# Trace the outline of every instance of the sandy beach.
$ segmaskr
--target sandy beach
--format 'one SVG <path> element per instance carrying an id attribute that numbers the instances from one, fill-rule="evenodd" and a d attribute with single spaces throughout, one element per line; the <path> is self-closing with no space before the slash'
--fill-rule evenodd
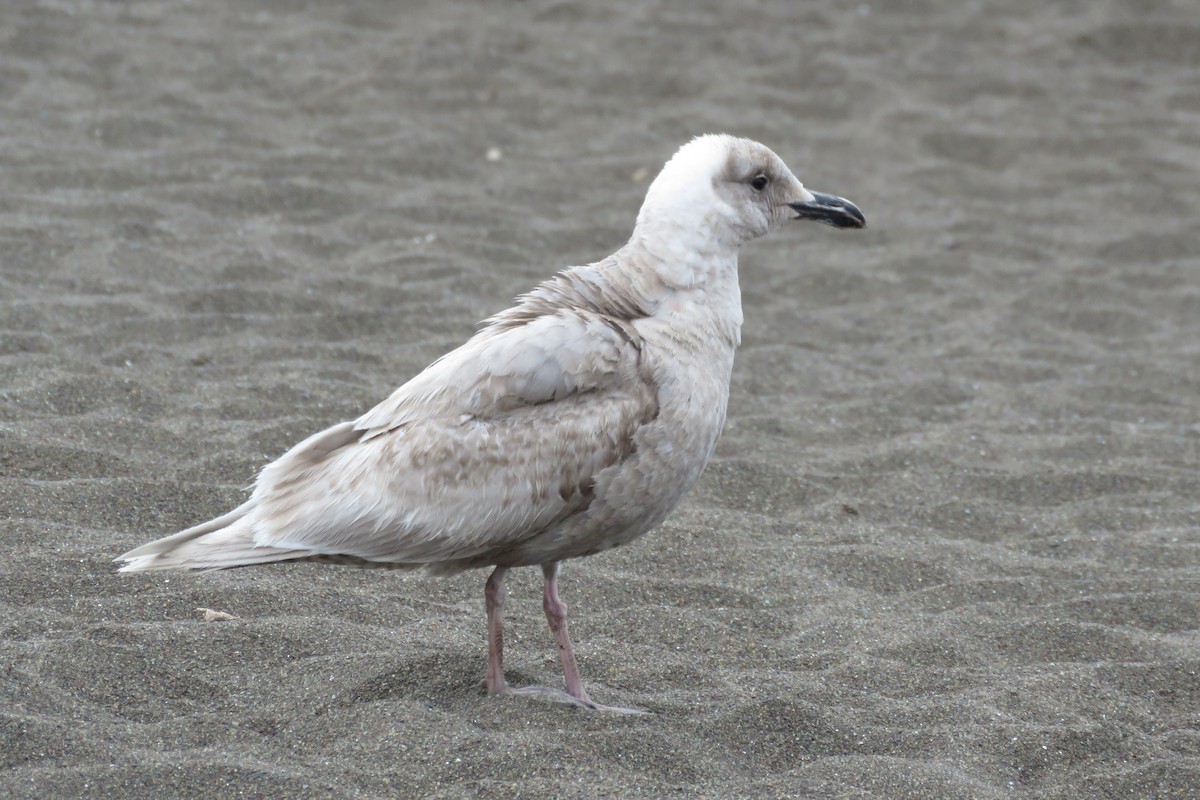
<path id="1" fill-rule="evenodd" d="M 0 670 L 0 796 L 15 798 L 428 798 L 492 797 L 917 798 L 1187 798 L 1200 796 L 1200 23 L 1193 1 L 824 3 L 300 2 L 28 0 L 0 10 Z M 801 223 L 743 249 L 740 269 L 745 320 L 724 437 L 700 484 L 661 528 L 628 547 L 565 565 L 562 585 L 585 681 L 596 700 L 653 711 L 633 718 L 485 694 L 484 571 L 447 578 L 302 564 L 204 574 L 115 574 L 115 555 L 234 507 L 258 469 L 310 433 L 361 413 L 558 267 L 595 261 L 624 244 L 649 181 L 680 144 L 711 130 L 757 138 L 779 153 L 807 186 L 857 202 L 871 227 L 854 233 Z M 506 657 L 510 682 L 556 683 L 561 677 L 542 613 L 538 570 L 511 575 Z M 206 607 L 237 618 L 206 623 Z"/>

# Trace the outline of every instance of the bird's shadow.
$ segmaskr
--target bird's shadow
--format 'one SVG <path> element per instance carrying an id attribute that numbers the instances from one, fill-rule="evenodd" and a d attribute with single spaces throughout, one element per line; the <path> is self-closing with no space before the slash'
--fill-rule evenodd
<path id="1" fill-rule="evenodd" d="M 438 651 L 404 659 L 392 669 L 375 674 L 350 687 L 325 706 L 343 708 L 368 703 L 396 700 L 416 701 L 434 708 L 447 709 L 469 703 L 476 703 L 487 696 L 483 681 L 487 663 L 473 654 L 449 650 Z M 518 670 L 509 670 L 505 672 L 513 681 L 524 681 L 532 679 Z"/>

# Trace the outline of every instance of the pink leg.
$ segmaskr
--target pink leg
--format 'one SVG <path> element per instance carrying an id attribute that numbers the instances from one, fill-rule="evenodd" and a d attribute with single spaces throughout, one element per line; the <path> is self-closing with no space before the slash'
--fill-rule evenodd
<path id="1" fill-rule="evenodd" d="M 497 566 L 488 579 L 485 586 L 485 598 L 487 618 L 488 652 L 488 669 L 485 683 L 489 694 L 504 694 L 507 690 L 507 685 L 503 670 L 503 609 L 508 594 L 503 583 L 509 568 Z"/>
<path id="2" fill-rule="evenodd" d="M 591 700 L 582 683 L 577 663 L 568 631 L 567 614 L 568 607 L 559 597 L 557 583 L 560 566 L 559 561 L 543 565 L 544 583 L 544 610 L 551 630 L 555 638 L 564 675 L 567 695 L 580 705 L 595 710 L 629 714 L 642 714 L 647 712 L 637 709 L 601 705 Z"/>
<path id="3" fill-rule="evenodd" d="M 567 693 L 588 706 L 595 706 L 583 686 L 568 629 L 567 614 L 568 608 L 558 595 L 557 580 L 560 567 L 559 561 L 543 565 L 544 583 L 544 601 L 543 605 L 550 629 L 555 638 L 564 675 Z"/>
<path id="4" fill-rule="evenodd" d="M 507 684 L 503 670 L 503 609 L 507 594 L 503 584 L 509 568 L 497 567 L 486 582 L 485 593 L 488 639 L 488 669 L 485 683 L 489 694 L 536 696 L 559 702 L 565 702 L 595 710 L 635 714 L 647 713 L 640 710 L 599 705 L 592 701 L 583 687 L 567 628 L 567 607 L 558 595 L 557 582 L 559 563 L 543 565 L 544 580 L 544 609 L 557 645 L 566 683 L 567 691 L 548 687 L 536 686 L 513 688 Z"/>

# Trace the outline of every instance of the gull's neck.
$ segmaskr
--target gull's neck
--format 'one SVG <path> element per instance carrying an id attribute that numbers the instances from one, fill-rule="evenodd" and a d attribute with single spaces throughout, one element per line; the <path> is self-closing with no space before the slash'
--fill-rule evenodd
<path id="1" fill-rule="evenodd" d="M 736 277 L 738 246 L 717 235 L 715 226 L 701 224 L 697 225 L 695 220 L 679 221 L 659 217 L 650 222 L 640 218 L 629 241 L 618 254 L 646 269 L 651 269 L 666 288 L 677 290 L 719 291 L 731 281 L 736 285 Z"/>
<path id="2" fill-rule="evenodd" d="M 734 348 L 740 341 L 740 330 L 743 319 L 737 269 L 737 246 L 724 246 L 713 236 L 696 236 L 694 229 L 687 234 L 674 237 L 662 235 L 661 228 L 656 229 L 653 236 L 646 236 L 639 225 L 627 245 L 613 256 L 614 264 L 630 283 L 655 300 L 646 307 L 653 308 L 652 314 L 670 326 L 687 319 L 686 327 L 709 330 Z"/>

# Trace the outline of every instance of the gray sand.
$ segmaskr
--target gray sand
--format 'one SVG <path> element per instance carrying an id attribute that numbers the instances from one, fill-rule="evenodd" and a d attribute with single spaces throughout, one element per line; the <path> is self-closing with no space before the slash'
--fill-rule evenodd
<path id="1" fill-rule="evenodd" d="M 1188 797 L 1200 793 L 1200 141 L 1200 23 L 1190 2 L 807 4 L 558 4 L 533 0 L 508 4 L 54 2 L 7 4 L 0 15 L 0 528 L 7 557 L 0 569 L 0 795 L 17 798 L 622 796 L 971 798 Z M 586 683 L 604 701 L 653 709 L 651 718 L 622 718 L 484 693 L 483 571 L 448 580 L 300 564 L 203 575 L 116 576 L 112 556 L 234 506 L 257 468 L 309 433 L 363 411 L 558 265 L 591 261 L 624 242 L 649 178 L 680 143 L 705 130 L 752 136 L 776 150 L 809 185 L 854 199 L 873 226 L 859 235 L 799 225 L 743 250 L 744 333 L 723 441 L 701 484 L 663 528 L 627 548 L 567 565 L 562 580 Z M 514 683 L 558 680 L 535 569 L 510 580 L 508 671 Z M 205 624 L 202 606 L 239 617 Z"/>

